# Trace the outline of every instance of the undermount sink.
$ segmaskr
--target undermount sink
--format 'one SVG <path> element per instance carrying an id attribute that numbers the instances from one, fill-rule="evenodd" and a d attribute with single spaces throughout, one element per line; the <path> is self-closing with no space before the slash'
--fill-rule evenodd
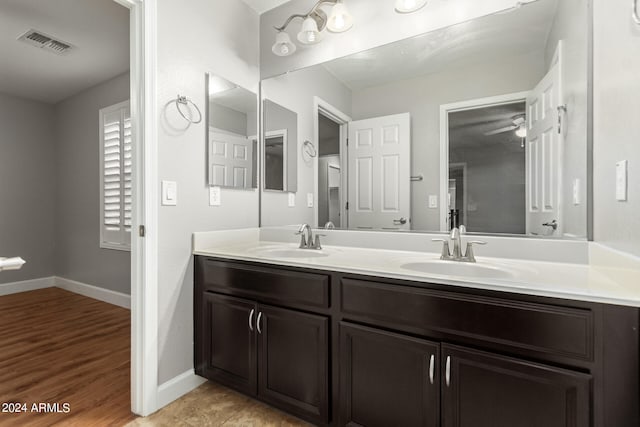
<path id="1" fill-rule="evenodd" d="M 258 255 L 279 258 L 315 258 L 326 257 L 330 255 L 322 250 L 318 250 L 289 248 L 255 248 L 257 249 L 250 251 Z"/>
<path id="2" fill-rule="evenodd" d="M 455 262 L 449 261 L 435 260 L 433 261 L 428 261 L 408 263 L 400 266 L 401 268 L 423 273 L 439 275 L 464 277 L 475 278 L 510 279 L 516 276 L 513 271 L 494 266 L 470 263 Z"/>

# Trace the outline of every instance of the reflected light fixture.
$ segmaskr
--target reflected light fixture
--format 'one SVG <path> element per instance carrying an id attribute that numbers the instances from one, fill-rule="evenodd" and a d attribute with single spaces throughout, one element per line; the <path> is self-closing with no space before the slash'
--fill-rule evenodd
<path id="1" fill-rule="evenodd" d="M 401 13 L 412 13 L 422 8 L 427 4 L 427 0 L 395 0 L 395 8 L 396 12 Z"/>
<path id="2" fill-rule="evenodd" d="M 296 51 L 297 47 L 291 40 L 289 34 L 284 31 L 280 31 L 276 36 L 276 40 L 272 48 L 273 53 L 278 56 L 287 56 L 292 54 Z"/>
<path id="3" fill-rule="evenodd" d="M 289 25 L 294 19 L 298 18 L 302 19 L 302 26 L 300 31 L 297 35 L 297 40 L 304 45 L 310 45 L 318 43 L 323 39 L 323 29 L 336 33 L 348 31 L 353 25 L 353 19 L 342 0 L 319 0 L 309 12 L 305 14 L 295 14 L 290 16 L 281 27 L 274 27 L 278 31 L 272 50 L 273 53 L 279 56 L 287 56 L 293 54 L 296 48 L 286 30 Z M 321 7 L 324 5 L 332 5 L 329 17 Z"/>
<path id="4" fill-rule="evenodd" d="M 517 137 L 522 138 L 526 138 L 527 136 L 527 130 L 525 125 L 523 123 L 515 132 Z"/>

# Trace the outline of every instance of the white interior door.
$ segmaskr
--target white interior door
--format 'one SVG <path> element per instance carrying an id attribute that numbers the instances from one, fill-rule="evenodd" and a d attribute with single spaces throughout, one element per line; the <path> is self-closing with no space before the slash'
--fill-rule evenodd
<path id="1" fill-rule="evenodd" d="M 209 148 L 209 161 L 210 185 L 219 186 L 241 188 L 248 188 L 252 186 L 252 170 L 253 144 L 251 139 L 244 136 L 220 131 L 214 128 L 210 129 Z"/>
<path id="2" fill-rule="evenodd" d="M 401 114 L 350 122 L 349 127 L 348 164 L 348 174 L 349 228 L 364 229 L 379 229 L 410 230 L 410 113 Z"/>
<path id="3" fill-rule="evenodd" d="M 560 116 L 560 108 L 563 104 L 561 86 L 561 67 L 558 61 L 527 98 L 527 127 L 526 160 L 526 200 L 527 213 L 526 224 L 527 234 L 547 236 L 561 236 L 563 227 L 561 213 L 561 190 L 562 154 L 563 137 L 561 129 Z M 556 230 L 550 225 L 555 222 L 557 226 Z"/>

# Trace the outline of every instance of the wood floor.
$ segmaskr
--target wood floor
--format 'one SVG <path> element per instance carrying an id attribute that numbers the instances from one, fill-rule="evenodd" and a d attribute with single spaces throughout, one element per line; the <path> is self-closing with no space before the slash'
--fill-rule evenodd
<path id="1" fill-rule="evenodd" d="M 123 426 L 136 417 L 130 412 L 130 311 L 56 288 L 45 289 L 0 297 L 0 405 L 9 402 L 26 403 L 28 413 L 7 413 L 0 407 L 0 426 Z M 58 403 L 62 412 L 64 402 L 70 405 L 69 413 L 31 413 L 33 403 Z"/>

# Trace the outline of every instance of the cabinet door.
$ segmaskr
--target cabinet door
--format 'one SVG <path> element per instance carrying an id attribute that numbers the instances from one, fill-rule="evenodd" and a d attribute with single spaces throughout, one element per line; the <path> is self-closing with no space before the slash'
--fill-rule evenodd
<path id="1" fill-rule="evenodd" d="M 203 319 L 201 356 L 198 365 L 200 375 L 229 386 L 245 393 L 255 395 L 256 391 L 256 335 L 254 331 L 257 312 L 257 305 L 251 301 L 204 292 L 203 297 Z"/>
<path id="2" fill-rule="evenodd" d="M 591 376 L 585 374 L 449 345 L 442 344 L 442 371 L 443 427 L 577 427 L 590 426 L 590 394 Z"/>
<path id="3" fill-rule="evenodd" d="M 340 327 L 340 385 L 341 425 L 375 427 L 401 426 L 405 427 L 418 426 L 439 426 L 439 400 L 440 388 L 439 361 L 439 344 L 419 339 L 341 322 Z"/>
<path id="4" fill-rule="evenodd" d="M 329 323 L 328 318 L 264 305 L 259 305 L 258 340 L 259 345 L 258 356 L 258 395 L 263 400 L 301 417 L 319 423 L 328 422 L 328 364 L 329 344 L 328 339 Z"/>

